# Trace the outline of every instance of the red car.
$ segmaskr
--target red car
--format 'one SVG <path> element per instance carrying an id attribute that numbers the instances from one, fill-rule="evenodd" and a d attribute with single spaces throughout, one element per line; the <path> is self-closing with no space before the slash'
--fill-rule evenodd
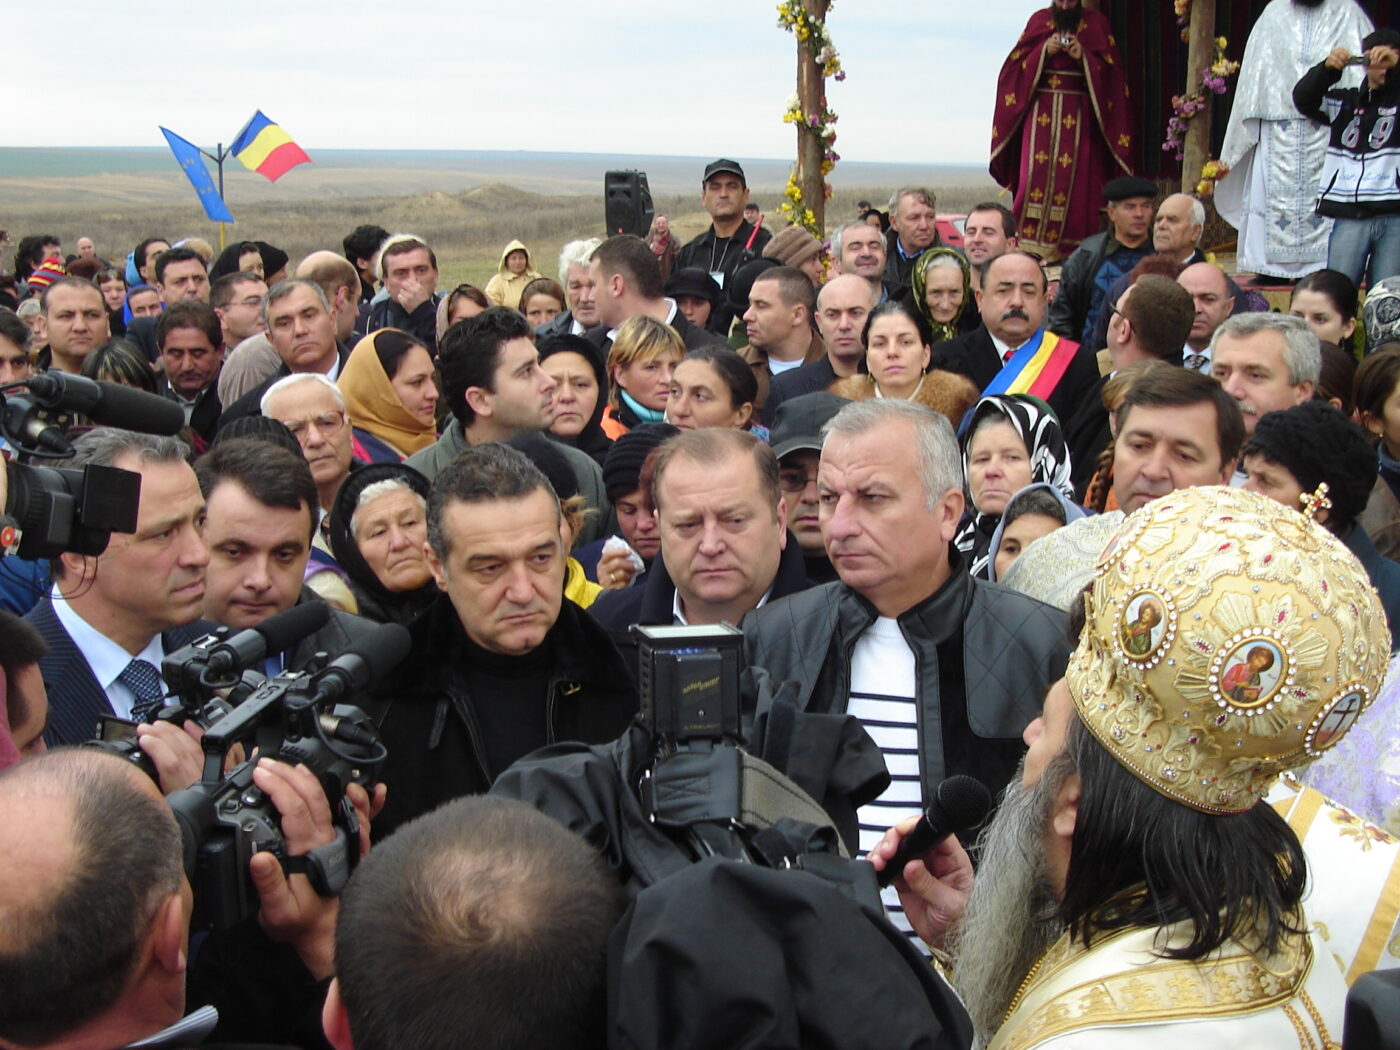
<path id="1" fill-rule="evenodd" d="M 964 225 L 967 217 L 966 213 L 954 214 L 941 213 L 936 215 L 936 226 L 939 243 L 945 246 L 961 249 L 964 243 Z"/>

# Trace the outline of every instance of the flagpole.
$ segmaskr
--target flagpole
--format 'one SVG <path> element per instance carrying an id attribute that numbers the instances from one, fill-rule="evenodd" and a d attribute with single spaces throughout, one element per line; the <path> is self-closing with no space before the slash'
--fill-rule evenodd
<path id="1" fill-rule="evenodd" d="M 224 149 L 222 143 L 218 143 L 214 155 L 201 149 L 201 153 L 216 163 L 218 175 L 218 189 L 220 200 L 226 202 L 224 187 L 224 161 L 228 154 Z M 221 254 L 226 247 L 227 223 L 219 222 L 219 250 Z"/>

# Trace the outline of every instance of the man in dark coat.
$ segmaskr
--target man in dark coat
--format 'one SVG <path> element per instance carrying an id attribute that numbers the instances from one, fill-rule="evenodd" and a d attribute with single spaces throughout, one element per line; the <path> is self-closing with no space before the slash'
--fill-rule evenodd
<path id="1" fill-rule="evenodd" d="M 1048 282 L 1037 260 L 1018 249 L 995 258 L 984 267 L 977 299 L 984 324 L 970 333 L 937 345 L 931 367 L 948 369 L 966 376 L 985 394 L 1025 392 L 1039 397 L 1048 403 L 1062 423 L 1072 418 L 1100 376 L 1096 358 L 1087 348 L 1044 329 Z"/>
<path id="2" fill-rule="evenodd" d="M 624 662 L 601 628 L 563 595 L 566 553 L 561 543 L 559 504 L 545 476 L 520 452 L 491 442 L 463 452 L 434 480 L 428 511 L 429 566 L 443 594 L 413 625 L 413 650 L 394 680 L 381 688 L 376 711 L 388 756 L 381 777 L 390 788 L 387 806 L 374 822 L 376 838 L 458 796 L 483 793 L 503 770 L 531 751 L 558 741 L 604 742 L 620 736 L 636 712 L 637 700 Z"/>
<path id="3" fill-rule="evenodd" d="M 709 229 L 682 247 L 672 269 L 698 268 L 711 275 L 723 289 L 736 271 L 746 263 L 761 256 L 771 237 L 768 231 L 747 221 L 743 210 L 750 200 L 744 170 L 736 161 L 719 159 L 706 166 L 702 180 L 701 203 L 713 219 Z M 727 332 L 734 314 L 722 301 L 717 307 L 707 327 L 713 332 Z"/>
<path id="4" fill-rule="evenodd" d="M 687 349 L 709 344 L 727 345 L 719 335 L 690 323 L 680 311 L 675 301 L 664 296 L 659 266 L 643 239 L 629 235 L 621 235 L 607 239 L 594 251 L 589 264 L 589 274 L 595 286 L 596 308 L 601 322 L 583 336 L 598 347 L 605 359 L 611 347 L 615 331 L 629 318 L 645 314 L 669 325 L 680 335 Z"/>

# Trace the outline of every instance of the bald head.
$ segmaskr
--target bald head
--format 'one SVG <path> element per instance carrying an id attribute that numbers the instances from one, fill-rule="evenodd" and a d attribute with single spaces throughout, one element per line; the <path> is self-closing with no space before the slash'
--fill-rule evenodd
<path id="1" fill-rule="evenodd" d="M 843 273 L 831 279 L 818 291 L 816 317 L 817 325 L 826 344 L 830 360 L 838 375 L 853 375 L 864 352 L 862 336 L 868 315 L 878 300 L 878 287 L 856 273 Z"/>
<path id="2" fill-rule="evenodd" d="M 1178 278 L 1178 282 L 1192 297 L 1194 308 L 1193 323 L 1186 344 L 1197 352 L 1204 350 L 1209 344 L 1217 328 L 1233 311 L 1235 304 L 1227 277 L 1221 268 L 1211 263 L 1201 262 L 1187 267 Z"/>
<path id="3" fill-rule="evenodd" d="M 350 261 L 335 252 L 323 250 L 314 252 L 305 257 L 297 267 L 294 276 L 315 282 L 322 288 L 336 322 L 336 337 L 345 342 L 352 333 L 358 313 L 358 301 L 361 288 L 358 272 Z"/>
<path id="4" fill-rule="evenodd" d="M 8 991 L 0 1000 L 0 1040 L 28 1045 L 54 1042 L 111 1012 L 130 989 L 132 973 L 141 961 L 155 919 L 184 884 L 180 832 L 156 785 L 131 764 L 104 752 L 85 749 L 61 749 L 31 758 L 0 774 L 0 986 Z M 183 996 L 171 1003 L 169 1024 L 183 1012 Z"/>

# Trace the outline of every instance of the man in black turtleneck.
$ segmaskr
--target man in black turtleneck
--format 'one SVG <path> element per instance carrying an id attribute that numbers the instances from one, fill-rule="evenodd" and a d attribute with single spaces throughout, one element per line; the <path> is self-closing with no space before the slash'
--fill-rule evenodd
<path id="1" fill-rule="evenodd" d="M 520 451 L 488 442 L 463 451 L 434 479 L 427 516 L 429 566 L 443 595 L 413 623 L 413 652 L 393 680 L 381 688 L 380 727 L 389 753 L 381 777 L 389 787 L 389 802 L 374 823 L 375 838 L 455 797 L 485 792 L 504 769 L 531 751 L 557 741 L 606 742 L 620 736 L 636 713 L 637 701 L 626 666 L 601 627 L 563 595 L 566 555 L 560 532 L 560 505 L 546 477 Z"/>
<path id="2" fill-rule="evenodd" d="M 749 201 L 749 191 L 743 169 L 737 162 L 721 158 L 707 165 L 702 180 L 701 203 L 712 219 L 710 228 L 681 248 L 674 269 L 697 267 L 710 274 L 723 289 L 737 270 L 746 263 L 760 257 L 772 235 L 760 225 L 754 225 L 745 218 L 744 210 Z M 734 315 L 722 301 L 713 312 L 706 327 L 713 332 L 726 334 Z"/>

